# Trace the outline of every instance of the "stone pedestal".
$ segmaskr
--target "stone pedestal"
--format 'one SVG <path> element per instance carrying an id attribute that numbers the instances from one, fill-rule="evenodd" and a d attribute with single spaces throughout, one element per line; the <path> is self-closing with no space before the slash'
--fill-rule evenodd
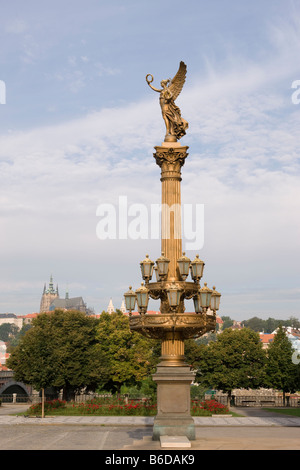
<path id="1" fill-rule="evenodd" d="M 190 414 L 190 386 L 194 378 L 195 374 L 191 371 L 189 366 L 162 366 L 158 365 L 156 373 L 152 376 L 157 385 L 157 415 L 154 420 L 153 433 L 152 440 L 159 440 L 161 436 L 185 436 L 190 440 L 195 440 L 195 432 L 194 421 Z"/>

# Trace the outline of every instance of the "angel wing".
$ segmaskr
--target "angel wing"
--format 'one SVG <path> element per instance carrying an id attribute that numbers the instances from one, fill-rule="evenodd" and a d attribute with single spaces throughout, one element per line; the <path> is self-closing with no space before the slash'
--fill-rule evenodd
<path id="1" fill-rule="evenodd" d="M 187 68 L 186 64 L 182 61 L 181 60 L 178 71 L 174 77 L 171 81 L 171 83 L 168 88 L 171 92 L 173 96 L 173 97 L 174 102 L 179 95 L 182 89 L 185 82 L 186 76 Z"/>

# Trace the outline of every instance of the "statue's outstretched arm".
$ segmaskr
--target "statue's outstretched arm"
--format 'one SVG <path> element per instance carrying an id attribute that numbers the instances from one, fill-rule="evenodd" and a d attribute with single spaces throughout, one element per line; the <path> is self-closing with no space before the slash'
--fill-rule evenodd
<path id="1" fill-rule="evenodd" d="M 146 76 L 146 80 L 150 88 L 154 90 L 155 91 L 160 93 L 163 89 L 158 89 L 156 88 L 152 85 L 150 84 L 152 83 L 154 79 L 152 75 L 151 74 L 147 74 Z M 149 78 L 147 77 L 151 77 L 151 81 Z"/>

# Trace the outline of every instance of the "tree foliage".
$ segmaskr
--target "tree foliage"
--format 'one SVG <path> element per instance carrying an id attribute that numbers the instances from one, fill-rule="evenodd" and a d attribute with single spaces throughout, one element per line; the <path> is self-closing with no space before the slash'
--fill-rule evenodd
<path id="1" fill-rule="evenodd" d="M 88 390 L 104 389 L 119 392 L 122 385 L 139 388 L 150 378 L 159 360 L 161 346 L 160 341 L 152 340 L 130 330 L 128 318 L 119 311 L 111 314 L 103 312 L 98 320 L 81 312 L 56 310 L 55 312 L 40 314 L 32 323 L 32 327 L 24 334 L 25 329 L 18 337 L 18 342 L 6 364 L 15 374 L 15 379 L 31 385 L 36 389 L 52 387 L 58 390 L 63 389 L 65 399 L 73 398 L 75 392 L 83 389 Z M 204 341 L 186 340 L 185 345 L 186 362 L 196 371 L 196 381 L 204 388 L 214 388 L 231 394 L 233 388 L 247 388 L 270 387 L 291 392 L 300 389 L 300 365 L 293 364 L 292 359 L 293 348 L 281 327 L 267 351 L 263 350 L 258 333 L 249 328 L 234 330 L 228 328 L 219 334 L 210 336 L 207 345 Z"/>
<path id="2" fill-rule="evenodd" d="M 287 327 L 289 326 L 295 328 L 300 328 L 300 321 L 296 318 L 291 316 L 288 320 L 284 320 L 276 319 L 270 317 L 266 320 L 261 319 L 257 317 L 253 317 L 249 319 L 242 322 L 244 326 L 258 332 L 271 333 L 281 326 L 283 325 Z"/>
<path id="3" fill-rule="evenodd" d="M 9 323 L 4 323 L 0 325 L 0 340 L 6 342 L 7 342 L 11 339 L 9 338 L 16 336 L 19 330 L 19 329 L 16 325 Z"/>
<path id="4" fill-rule="evenodd" d="M 51 386 L 57 389 L 63 389 L 64 397 L 68 399 L 74 395 L 75 391 L 85 387 L 89 389 L 95 389 L 102 377 L 106 377 L 101 354 L 96 347 L 96 329 L 97 321 L 81 312 L 57 310 L 50 314 L 42 313 L 32 322 L 33 326 L 24 336 L 7 361 L 7 366 L 14 371 L 16 379 L 32 385 L 37 390 Z"/>
<path id="5" fill-rule="evenodd" d="M 223 325 L 222 326 L 223 330 L 232 326 L 234 322 L 229 316 L 222 316 L 221 318 L 223 322 Z"/>
<path id="6" fill-rule="evenodd" d="M 214 388 L 226 392 L 230 395 L 233 388 L 256 388 L 264 384 L 264 369 L 266 357 L 258 334 L 249 329 L 245 328 L 240 330 L 227 329 L 217 336 L 217 340 L 204 348 L 202 356 L 198 362 L 199 367 L 197 377 L 197 381 L 201 384 L 210 388 Z"/>
<path id="7" fill-rule="evenodd" d="M 142 382 L 149 375 L 154 372 L 154 368 L 158 360 L 158 342 L 147 338 L 138 333 L 130 331 L 128 318 L 119 311 L 110 314 L 103 312 L 100 317 L 97 329 L 98 348 L 105 356 L 107 369 L 110 373 L 110 379 L 105 385 L 106 388 L 113 388 L 119 391 L 122 384 L 131 385 Z"/>
<path id="8" fill-rule="evenodd" d="M 282 390 L 284 393 L 289 392 L 293 393 L 300 388 L 299 375 L 299 365 L 293 364 L 292 357 L 294 351 L 291 344 L 282 327 L 279 327 L 273 341 L 270 345 L 267 352 L 268 358 L 266 367 L 267 385 L 273 388 Z"/>
<path id="9" fill-rule="evenodd" d="M 52 313 L 41 313 L 32 323 L 32 328 L 23 336 L 7 361 L 7 366 L 15 371 L 15 379 L 31 385 L 38 390 L 43 388 L 52 387 L 58 390 L 63 389 L 63 398 L 68 399 L 73 398 L 76 391 L 83 389 L 92 390 L 99 388 L 113 389 L 119 391 L 122 384 L 133 384 L 140 383 L 154 371 L 154 366 L 158 360 L 157 342 L 145 338 L 139 334 L 130 331 L 128 318 L 120 312 L 109 314 L 104 312 L 98 320 L 81 312 L 56 310 Z"/>

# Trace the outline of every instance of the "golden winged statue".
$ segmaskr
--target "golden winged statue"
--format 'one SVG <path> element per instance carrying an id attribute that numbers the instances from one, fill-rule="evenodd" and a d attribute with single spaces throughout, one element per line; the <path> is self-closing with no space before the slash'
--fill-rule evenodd
<path id="1" fill-rule="evenodd" d="M 173 79 L 161 80 L 161 89 L 158 89 L 150 84 L 154 81 L 152 74 L 147 74 L 146 79 L 149 86 L 155 91 L 160 93 L 160 97 L 159 99 L 163 117 L 166 127 L 166 131 L 165 142 L 175 142 L 185 135 L 188 127 L 188 122 L 182 118 L 180 109 L 174 104 L 182 89 L 185 82 L 187 69 L 186 64 L 182 61 L 181 61 L 177 72 Z"/>

